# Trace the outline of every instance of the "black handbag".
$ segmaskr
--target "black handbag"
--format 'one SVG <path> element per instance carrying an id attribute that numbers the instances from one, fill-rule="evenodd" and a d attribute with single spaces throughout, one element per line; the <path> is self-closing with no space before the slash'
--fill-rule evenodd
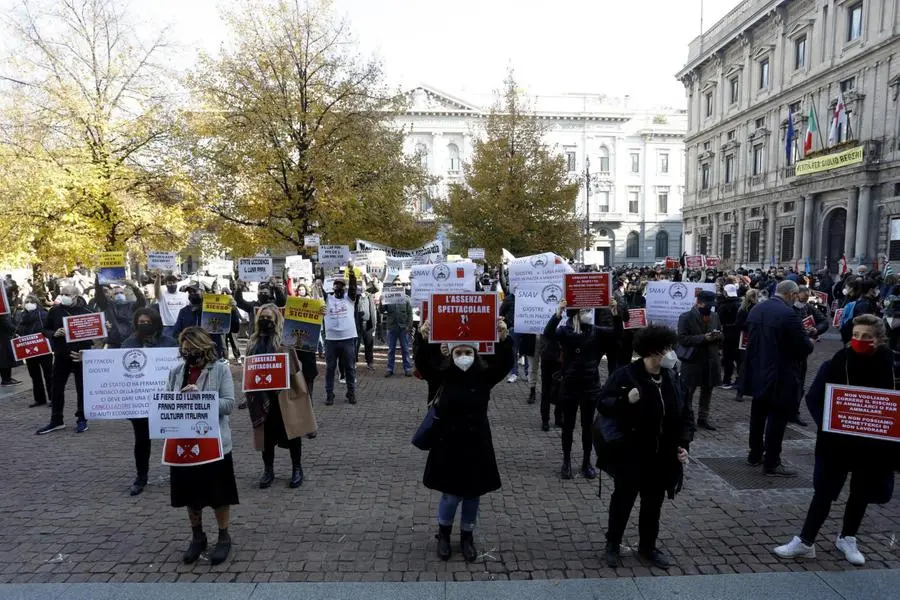
<path id="1" fill-rule="evenodd" d="M 433 398 L 429 403 L 429 409 L 423 419 L 413 436 L 411 442 L 416 448 L 425 451 L 430 451 L 433 445 L 435 436 L 435 429 L 440 419 L 438 415 L 438 408 L 443 386 L 441 386 Z"/>
<path id="2" fill-rule="evenodd" d="M 680 361 L 685 362 L 692 360 L 696 350 L 696 346 L 686 346 L 680 343 L 676 344 L 675 352 L 677 357 Z"/>

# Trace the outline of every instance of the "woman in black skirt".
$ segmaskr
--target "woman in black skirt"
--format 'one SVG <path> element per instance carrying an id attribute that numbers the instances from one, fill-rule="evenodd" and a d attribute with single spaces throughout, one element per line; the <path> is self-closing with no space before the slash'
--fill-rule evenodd
<path id="1" fill-rule="evenodd" d="M 231 544 L 228 528 L 231 506 L 239 503 L 232 459 L 232 443 L 229 416 L 234 406 L 234 385 L 228 364 L 218 359 L 216 346 L 209 334 L 199 327 L 188 327 L 179 336 L 180 355 L 185 362 L 170 372 L 166 390 L 186 392 L 207 391 L 219 393 L 219 425 L 223 459 L 196 466 L 171 466 L 171 503 L 173 507 L 186 507 L 193 532 L 192 541 L 182 557 L 186 565 L 195 562 L 207 547 L 207 537 L 203 530 L 202 509 L 206 506 L 214 509 L 219 529 L 217 543 L 209 557 L 210 563 L 214 565 L 224 562 L 230 552 Z"/>

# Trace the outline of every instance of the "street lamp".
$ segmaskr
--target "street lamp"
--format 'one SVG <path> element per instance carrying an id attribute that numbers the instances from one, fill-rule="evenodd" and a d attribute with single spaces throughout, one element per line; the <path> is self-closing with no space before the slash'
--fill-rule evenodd
<path id="1" fill-rule="evenodd" d="M 590 173 L 590 161 L 588 156 L 585 157 L 585 189 L 586 193 L 585 210 L 585 226 L 586 230 L 585 247 L 586 251 L 590 249 L 591 241 L 590 207 L 590 196 L 591 192 Z"/>

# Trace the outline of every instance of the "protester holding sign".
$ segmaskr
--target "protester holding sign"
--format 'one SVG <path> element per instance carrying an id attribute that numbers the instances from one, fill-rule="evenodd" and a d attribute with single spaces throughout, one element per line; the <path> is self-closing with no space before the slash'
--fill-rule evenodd
<path id="1" fill-rule="evenodd" d="M 159 312 L 166 335 L 171 336 L 176 335 L 174 330 L 180 311 L 190 305 L 189 294 L 184 291 L 179 291 L 178 280 L 174 274 L 166 275 L 164 282 L 165 288 L 160 287 L 160 277 L 158 273 L 154 279 L 154 293 L 156 300 L 155 308 Z"/>
<path id="2" fill-rule="evenodd" d="M 339 359 L 343 361 L 346 370 L 347 400 L 350 404 L 357 404 L 356 389 L 356 371 L 355 360 L 358 336 L 356 318 L 357 281 L 355 271 L 351 262 L 349 268 L 349 286 L 342 276 L 334 280 L 332 293 L 326 296 L 325 332 L 326 388 L 326 405 L 334 405 L 334 377 Z"/>
<path id="3" fill-rule="evenodd" d="M 44 406 L 47 402 L 47 397 L 52 389 L 52 375 L 53 357 L 52 352 L 47 354 L 26 359 L 26 366 L 32 381 L 33 402 L 30 407 Z M 19 336 L 40 335 L 45 340 L 44 331 L 48 316 L 48 312 L 34 293 L 25 297 L 24 310 L 19 313 L 16 333 Z"/>
<path id="4" fill-rule="evenodd" d="M 188 294 L 190 304 L 180 311 L 173 330 L 174 336 L 180 336 L 181 332 L 190 327 L 200 326 L 203 320 L 203 297 L 202 284 L 192 283 L 184 287 Z M 228 329 L 231 333 L 237 333 L 240 329 L 240 315 L 235 307 L 230 307 L 230 325 Z M 220 357 L 225 357 L 225 350 L 223 333 L 211 334 Z M 227 306 L 224 314 L 229 315 Z"/>
<path id="5" fill-rule="evenodd" d="M 312 410 L 311 395 L 312 383 L 318 373 L 314 360 L 302 363 L 294 347 L 282 344 L 283 317 L 278 307 L 272 304 L 265 304 L 257 311 L 255 327 L 247 345 L 247 357 L 273 353 L 287 354 L 289 363 L 288 376 L 289 389 L 274 391 L 244 392 L 253 429 L 254 447 L 262 453 L 264 472 L 259 482 L 260 489 L 269 488 L 274 481 L 274 459 L 276 446 L 289 449 L 293 472 L 288 486 L 295 489 L 302 484 L 304 476 L 302 466 L 302 436 L 316 433 L 316 425 Z M 302 352 L 311 358 L 312 352 Z M 302 377 L 297 377 L 301 372 L 302 364 Z"/>
<path id="6" fill-rule="evenodd" d="M 890 441 L 840 433 L 827 432 L 824 420 L 827 384 L 891 390 L 896 389 L 892 353 L 888 347 L 883 321 L 871 314 L 854 318 L 850 346 L 839 350 L 832 359 L 822 365 L 806 397 L 807 405 L 818 427 L 814 474 L 814 494 L 800 535 L 787 544 L 776 548 L 774 553 L 782 558 L 815 558 L 815 540 L 830 512 L 831 504 L 837 499 L 847 478 L 851 475 L 850 490 L 844 513 L 842 530 L 836 539 L 836 547 L 853 565 L 863 565 L 866 559 L 858 549 L 856 536 L 869 503 L 883 504 L 890 501 L 894 486 L 894 471 L 900 468 L 900 440 Z"/>
<path id="7" fill-rule="evenodd" d="M 250 333 L 253 333 L 254 316 L 257 309 L 262 306 L 268 304 L 273 303 L 278 307 L 284 307 L 286 303 L 286 295 L 283 288 L 277 284 L 274 277 L 268 281 L 260 283 L 258 287 L 257 300 L 248 302 L 244 299 L 243 294 L 248 288 L 247 284 L 240 279 L 235 281 L 234 299 L 236 304 L 239 309 L 244 311 L 248 314 L 251 321 Z"/>
<path id="8" fill-rule="evenodd" d="M 109 325 L 108 329 L 107 348 L 120 348 L 123 341 L 133 333 L 132 326 L 135 310 L 146 306 L 146 298 L 138 287 L 131 282 L 125 282 L 124 286 L 116 284 L 108 288 L 102 287 L 99 275 L 98 274 L 96 282 L 94 299 L 100 312 L 103 312 Z M 127 290 L 132 291 L 132 298 L 128 297 Z"/>
<path id="9" fill-rule="evenodd" d="M 84 416 L 84 399 L 82 369 L 80 362 L 80 351 L 93 347 L 93 342 L 89 340 L 74 342 L 67 342 L 64 326 L 64 319 L 72 316 L 92 314 L 87 308 L 76 304 L 76 298 L 80 297 L 78 289 L 73 284 L 61 287 L 57 305 L 51 308 L 48 314 L 43 333 L 50 340 L 54 353 L 51 399 L 52 407 L 50 423 L 37 431 L 38 436 L 64 429 L 63 411 L 65 404 L 65 390 L 70 374 L 74 376 L 76 388 L 77 408 L 75 415 L 77 420 L 76 433 L 82 433 L 88 430 L 87 422 Z"/>
<path id="10" fill-rule="evenodd" d="M 387 335 L 387 345 L 388 349 L 386 377 L 393 376 L 395 367 L 396 347 L 400 342 L 402 363 L 405 375 L 409 377 L 412 373 L 412 363 L 409 350 L 409 335 L 413 325 L 413 315 L 412 306 L 409 298 L 404 292 L 402 295 L 396 294 L 399 298 L 399 303 L 392 298 L 388 303 L 383 296 L 380 311 L 383 317 L 384 329 Z M 398 277 L 393 280 L 393 292 L 403 292 L 402 282 Z"/>
<path id="11" fill-rule="evenodd" d="M 207 548 L 207 537 L 203 528 L 202 509 L 209 506 L 214 510 L 219 530 L 217 543 L 209 557 L 210 563 L 214 565 L 224 562 L 230 552 L 232 543 L 228 530 L 231 506 L 239 504 L 232 457 L 232 443 L 229 416 L 234 406 L 234 385 L 230 369 L 226 363 L 220 362 L 216 345 L 208 333 L 199 327 L 188 327 L 179 336 L 180 353 L 185 363 L 170 371 L 166 391 L 194 392 L 199 391 L 217 392 L 219 400 L 219 422 L 221 459 L 194 466 L 171 466 L 170 474 L 171 506 L 186 507 L 192 530 L 192 541 L 182 557 L 185 564 L 194 563 Z"/>
<path id="12" fill-rule="evenodd" d="M 430 329 L 427 319 L 416 334 L 415 367 L 426 380 L 438 386 L 436 410 L 438 416 L 436 436 L 428 456 L 423 479 L 425 487 L 442 493 L 437 512 L 438 527 L 438 557 L 445 561 L 452 555 L 450 538 L 458 507 L 462 503 L 461 528 L 461 549 L 464 559 L 470 563 L 478 559 L 473 537 L 481 496 L 501 488 L 501 481 L 494 450 L 488 413 L 491 391 L 508 373 L 514 358 L 506 324 L 501 321 L 497 325 L 499 340 L 493 356 L 483 357 L 478 355 L 477 344 L 466 342 L 448 344 L 450 356 L 436 360 L 440 356 L 428 348 Z"/>

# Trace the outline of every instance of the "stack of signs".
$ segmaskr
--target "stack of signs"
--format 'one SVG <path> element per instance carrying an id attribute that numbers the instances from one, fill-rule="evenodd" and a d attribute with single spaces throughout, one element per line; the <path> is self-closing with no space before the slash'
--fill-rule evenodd
<path id="1" fill-rule="evenodd" d="M 430 343 L 477 342 L 494 342 L 498 340 L 497 324 L 499 305 L 496 292 L 483 292 L 481 293 L 447 294 L 433 294 L 429 302 L 430 314 Z"/>
<path id="2" fill-rule="evenodd" d="M 480 260 L 484 261 L 486 254 L 484 248 L 469 248 L 468 251 L 467 257 L 472 260 Z"/>
<path id="3" fill-rule="evenodd" d="M 243 368 L 243 392 L 253 392 L 276 391 L 290 388 L 288 353 L 275 353 L 245 356 Z"/>
<path id="4" fill-rule="evenodd" d="M 15 360 L 20 361 L 46 355 L 51 354 L 51 348 L 49 342 L 43 333 L 38 333 L 14 338 L 11 341 Z"/>
<path id="5" fill-rule="evenodd" d="M 611 274 L 608 272 L 594 273 L 576 273 L 566 274 L 564 279 L 567 308 L 597 308 L 611 306 Z"/>
<path id="6" fill-rule="evenodd" d="M 432 294 L 440 292 L 474 292 L 476 287 L 475 280 L 475 263 L 441 263 L 430 265 L 417 265 L 412 267 L 411 274 L 411 292 L 413 302 L 417 304 L 428 300 Z"/>
<path id="7" fill-rule="evenodd" d="M 177 254 L 173 252 L 152 251 L 147 253 L 147 267 L 149 271 L 167 271 L 172 272 L 177 269 Z"/>
<path id="8" fill-rule="evenodd" d="M 675 282 L 665 281 L 652 281 L 647 284 L 646 302 L 647 317 L 650 323 L 664 325 L 677 330 L 679 317 L 684 313 L 692 309 L 696 302 L 697 293 L 704 290 L 715 293 L 715 284 L 709 283 Z"/>
<path id="9" fill-rule="evenodd" d="M 126 278 L 126 253 L 123 251 L 113 251 L 111 252 L 102 252 L 99 257 L 99 280 L 101 285 L 124 282 Z"/>
<path id="10" fill-rule="evenodd" d="M 209 439 L 218 440 L 220 435 L 219 426 L 219 401 L 218 392 L 203 391 L 183 393 L 175 392 L 159 392 L 154 394 L 148 410 L 150 439 Z"/>
<path id="11" fill-rule="evenodd" d="M 285 256 L 285 267 L 289 277 L 296 279 L 304 278 L 310 283 L 313 279 L 313 266 L 311 261 L 298 255 Z"/>
<path id="12" fill-rule="evenodd" d="M 147 418 L 153 394 L 165 389 L 170 371 L 181 363 L 179 348 L 135 348 L 126 349 L 86 350 L 82 356 L 84 379 L 84 411 L 87 419 L 116 419 Z"/>
<path id="13" fill-rule="evenodd" d="M 310 234 L 304 236 L 304 247 L 319 247 L 321 244 L 321 239 L 319 234 Z"/>
<path id="14" fill-rule="evenodd" d="M 273 262 L 271 258 L 265 257 L 257 258 L 240 258 L 238 262 L 238 278 L 245 282 L 263 282 L 268 281 L 272 278 L 273 270 Z"/>
<path id="15" fill-rule="evenodd" d="M 336 245 L 327 245 L 323 246 L 319 246 L 318 258 L 321 265 L 326 268 L 330 268 L 342 266 L 348 264 L 351 260 L 350 251 L 348 246 Z"/>
<path id="16" fill-rule="evenodd" d="M 678 258 L 667 257 L 665 261 L 665 267 L 667 270 L 678 269 L 681 267 L 680 262 Z"/>
<path id="17" fill-rule="evenodd" d="M 627 318 L 623 323 L 623 329 L 637 329 L 647 327 L 647 318 L 646 309 L 640 308 L 635 309 L 629 309 L 627 312 Z"/>
<path id="18" fill-rule="evenodd" d="M 308 298 L 288 297 L 284 309 L 285 319 L 283 333 L 284 344 L 294 346 L 298 351 L 316 352 L 320 335 L 325 306 L 324 301 Z"/>
<path id="19" fill-rule="evenodd" d="M 381 305 L 386 306 L 402 304 L 407 301 L 407 296 L 405 290 L 402 288 L 389 288 L 385 287 L 381 293 Z"/>
<path id="20" fill-rule="evenodd" d="M 10 314 L 11 310 L 5 286 L 1 281 L 0 283 L 0 315 Z"/>
<path id="21" fill-rule="evenodd" d="M 201 319 L 201 327 L 210 334 L 226 334 L 230 332 L 231 326 L 231 318 L 232 312 L 231 297 L 223 294 L 204 294 L 203 299 Z"/>
<path id="22" fill-rule="evenodd" d="M 685 267 L 688 269 L 700 269 L 704 268 L 704 255 L 689 255 L 685 257 Z"/>
<path id="23" fill-rule="evenodd" d="M 65 339 L 67 343 L 72 343 L 107 338 L 107 329 L 105 316 L 101 313 L 90 313 L 86 314 L 67 316 L 63 318 L 63 326 L 65 333 Z"/>

